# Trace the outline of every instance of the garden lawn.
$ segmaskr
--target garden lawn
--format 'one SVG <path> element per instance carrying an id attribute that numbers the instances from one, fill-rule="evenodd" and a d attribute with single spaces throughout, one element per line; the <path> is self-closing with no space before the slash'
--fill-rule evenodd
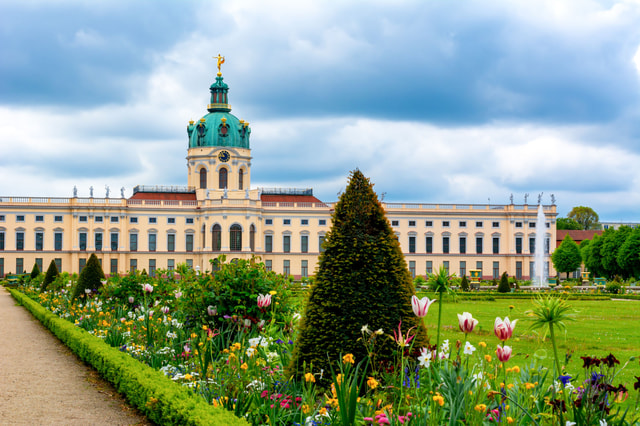
<path id="1" fill-rule="evenodd" d="M 611 353 L 619 360 L 621 368 L 631 357 L 636 357 L 617 376 L 614 384 L 623 383 L 630 391 L 629 404 L 635 394 L 633 390 L 634 376 L 640 376 L 640 301 L 617 300 L 605 301 L 584 301 L 572 300 L 567 303 L 575 309 L 575 321 L 566 322 L 566 329 L 556 332 L 558 351 L 562 364 L 567 366 L 567 370 L 572 376 L 579 375 L 574 383 L 577 387 L 584 379 L 583 362 L 581 356 L 605 357 Z M 498 342 L 493 333 L 494 318 L 508 316 L 511 320 L 518 319 L 514 332 L 514 339 L 507 343 L 512 346 L 514 355 L 508 363 L 509 366 L 529 364 L 533 359 L 537 359 L 544 365 L 552 369 L 553 359 L 553 350 L 548 336 L 543 335 L 544 330 L 529 330 L 531 322 L 525 312 L 533 308 L 532 299 L 513 299 L 489 301 L 449 301 L 443 304 L 442 321 L 443 327 L 441 339 L 449 339 L 453 348 L 457 340 L 461 340 L 464 346 L 464 335 L 458 328 L 457 313 L 469 312 L 480 322 L 473 333 L 469 335 L 467 340 L 480 350 L 479 342 L 485 342 L 487 346 L 483 353 L 494 353 Z M 437 304 L 434 304 L 426 318 L 431 343 L 435 343 L 437 322 Z M 571 355 L 568 363 L 562 362 L 565 354 Z M 429 293 L 430 298 L 435 296 Z"/>

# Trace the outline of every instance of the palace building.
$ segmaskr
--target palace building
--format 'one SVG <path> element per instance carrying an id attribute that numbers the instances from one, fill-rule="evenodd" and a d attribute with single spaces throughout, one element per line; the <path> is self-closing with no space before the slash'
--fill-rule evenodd
<path id="1" fill-rule="evenodd" d="M 198 121 L 188 123 L 187 187 L 136 186 L 130 198 L 93 198 L 69 197 L 0 196 L 0 278 L 9 273 L 30 272 L 35 262 L 43 272 L 53 258 L 59 270 L 71 273 L 82 270 L 90 254 L 97 253 L 106 274 L 124 274 L 132 270 L 144 270 L 153 275 L 157 269 L 173 269 L 181 262 L 201 270 L 211 269 L 209 261 L 223 253 L 229 259 L 259 256 L 271 270 L 301 278 L 314 274 L 325 235 L 330 229 L 333 204 L 314 198 L 312 189 L 251 188 L 252 159 L 250 143 L 251 129 L 248 123 L 232 115 L 228 99 L 229 88 L 221 76 L 219 59 L 217 76 L 210 88 L 211 98 L 205 115 Z M 430 273 L 442 266 L 459 276 L 468 275 L 470 270 L 479 270 L 484 279 L 498 277 L 504 272 L 523 280 L 533 275 L 535 249 L 550 251 L 550 241 L 556 241 L 556 205 L 545 206 L 546 247 L 535 248 L 537 205 L 453 204 L 421 203 L 382 203 L 399 240 L 411 273 L 415 276 Z"/>

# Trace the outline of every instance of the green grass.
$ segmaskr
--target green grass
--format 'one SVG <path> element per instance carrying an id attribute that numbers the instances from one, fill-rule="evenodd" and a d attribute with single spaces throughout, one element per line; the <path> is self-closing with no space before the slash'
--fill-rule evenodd
<path id="1" fill-rule="evenodd" d="M 583 362 L 581 356 L 603 357 L 611 353 L 624 365 L 631 357 L 636 357 L 616 376 L 615 384 L 623 383 L 629 390 L 630 400 L 634 399 L 637 391 L 633 391 L 634 376 L 640 376 L 640 301 L 590 301 L 576 300 L 567 302 L 575 309 L 575 321 L 568 321 L 566 330 L 556 331 L 559 356 L 563 365 L 572 376 L 580 379 L 576 386 L 584 379 Z M 496 317 L 518 319 L 513 338 L 506 343 L 513 348 L 514 355 L 509 362 L 509 366 L 529 364 L 534 358 L 539 359 L 542 364 L 551 368 L 553 361 L 553 350 L 548 336 L 542 336 L 543 330 L 533 331 L 529 329 L 531 322 L 525 313 L 533 307 L 532 298 L 527 300 L 519 299 L 506 299 L 491 301 L 448 301 L 443 304 L 442 322 L 444 339 L 449 339 L 453 347 L 458 339 L 464 341 L 464 334 L 458 330 L 457 313 L 469 312 L 480 322 L 468 339 L 477 349 L 481 340 L 487 344 L 486 353 L 494 353 L 499 340 L 493 335 L 493 325 Z M 426 318 L 431 341 L 435 342 L 437 322 L 437 311 L 435 303 Z M 565 364 L 563 359 L 566 353 L 572 354 L 569 362 Z"/>

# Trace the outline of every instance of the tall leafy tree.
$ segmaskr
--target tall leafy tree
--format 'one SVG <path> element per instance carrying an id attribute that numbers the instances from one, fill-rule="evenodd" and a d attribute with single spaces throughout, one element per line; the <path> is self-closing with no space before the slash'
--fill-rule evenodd
<path id="1" fill-rule="evenodd" d="M 575 220 L 573 219 L 561 217 L 557 219 L 556 224 L 556 229 L 559 230 L 582 230 L 583 226 Z"/>
<path id="2" fill-rule="evenodd" d="M 594 277 L 600 276 L 604 275 L 605 271 L 602 265 L 602 259 L 601 250 L 604 240 L 602 236 L 595 234 L 588 247 L 587 253 L 587 257 L 585 261 L 585 264 Z"/>
<path id="3" fill-rule="evenodd" d="M 633 277 L 640 278 L 640 228 L 636 228 L 628 235 L 620 250 L 619 248 L 617 259 L 619 264 L 623 271 L 623 275 L 627 277 Z"/>
<path id="4" fill-rule="evenodd" d="M 567 218 L 575 221 L 580 224 L 583 230 L 599 229 L 599 216 L 592 208 L 583 206 L 578 206 L 573 208 L 567 216 Z"/>
<path id="5" fill-rule="evenodd" d="M 320 257 L 315 283 L 311 287 L 288 372 L 292 375 L 303 374 L 303 366 L 312 364 L 314 372 L 329 371 L 334 362 L 347 353 L 353 354 L 358 362 L 369 354 L 363 342 L 371 337 L 362 331 L 364 326 L 371 330 L 383 330 L 385 335 L 376 336 L 374 366 L 391 362 L 394 351 L 403 350 L 389 335 L 400 326 L 403 334 L 410 333 L 415 336 L 414 347 L 419 348 L 428 345 L 427 331 L 421 319 L 416 317 L 412 309 L 411 298 L 415 291 L 411 276 L 398 242 L 369 180 L 357 169 L 351 174 L 348 186 L 336 205 L 332 220 L 332 229 L 328 232 L 323 246 L 325 250 Z"/>
<path id="6" fill-rule="evenodd" d="M 582 258 L 579 247 L 575 241 L 568 235 L 566 235 L 563 241 L 553 253 L 551 257 L 555 269 L 559 272 L 565 272 L 567 275 L 567 280 L 569 277 L 569 273 L 574 271 L 582 264 Z"/>
<path id="7" fill-rule="evenodd" d="M 605 275 L 608 277 L 613 277 L 617 275 L 624 275 L 623 271 L 618 262 L 618 254 L 627 237 L 632 231 L 628 226 L 622 226 L 616 230 L 612 228 L 606 230 L 603 234 L 604 241 L 601 249 L 602 259 L 602 265 L 605 271 Z"/>

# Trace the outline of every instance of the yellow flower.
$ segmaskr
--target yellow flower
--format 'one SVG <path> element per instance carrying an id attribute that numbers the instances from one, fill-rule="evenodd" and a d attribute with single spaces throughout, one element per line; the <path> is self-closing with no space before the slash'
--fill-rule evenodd
<path id="1" fill-rule="evenodd" d="M 269 292 L 270 296 L 271 294 L 272 296 L 277 294 L 277 291 L 273 290 Z"/>
<path id="2" fill-rule="evenodd" d="M 369 377 L 367 381 L 367 384 L 370 389 L 374 389 L 377 387 L 379 383 L 378 382 L 375 378 L 371 377 Z"/>
<path id="3" fill-rule="evenodd" d="M 512 371 L 515 373 L 520 373 L 521 370 L 520 370 L 519 366 L 514 366 L 513 368 L 512 366 Z"/>
<path id="4" fill-rule="evenodd" d="M 443 397 L 439 394 L 437 394 L 432 397 L 433 401 L 437 403 L 439 406 L 443 406 L 445 402 Z"/>
<path id="5" fill-rule="evenodd" d="M 507 423 L 510 424 L 514 423 L 514 419 L 511 417 L 507 417 Z"/>
<path id="6" fill-rule="evenodd" d="M 310 408 L 309 405 L 305 404 L 303 404 L 301 409 L 304 414 L 306 414 L 310 412 Z"/>
<path id="7" fill-rule="evenodd" d="M 244 363 L 239 367 L 242 369 L 246 371 L 248 368 L 248 366 L 246 362 Z"/>
<path id="8" fill-rule="evenodd" d="M 324 416 L 325 415 L 327 414 L 327 410 L 326 407 L 322 407 L 321 409 L 320 407 L 319 414 Z"/>
<path id="9" fill-rule="evenodd" d="M 314 383 L 315 382 L 315 378 L 313 374 L 309 372 L 310 373 L 306 373 L 304 377 L 305 377 L 306 382 L 310 382 Z"/>
<path id="10" fill-rule="evenodd" d="M 514 386 L 514 384 L 512 383 L 508 384 L 507 387 L 508 389 L 512 389 Z"/>
<path id="11" fill-rule="evenodd" d="M 491 355 L 487 354 L 484 357 L 487 362 L 491 362 L 492 360 L 492 359 Z"/>
<path id="12" fill-rule="evenodd" d="M 529 390 L 533 389 L 534 387 L 535 389 L 535 385 L 531 383 L 528 382 L 524 384 L 526 389 Z"/>
<path id="13" fill-rule="evenodd" d="M 354 358 L 353 354 L 350 354 L 350 353 L 343 356 L 343 363 L 347 363 L 354 364 L 355 361 Z"/>
<path id="14" fill-rule="evenodd" d="M 229 356 L 229 361 L 232 362 L 230 361 L 235 361 L 236 357 L 237 358 L 235 354 L 234 353 L 230 353 Z"/>
<path id="15" fill-rule="evenodd" d="M 336 382 L 337 384 L 341 384 L 343 376 L 342 374 L 338 374 L 336 377 Z"/>
<path id="16" fill-rule="evenodd" d="M 235 350 L 240 350 L 242 346 L 241 345 L 239 342 L 236 342 L 236 344 L 235 342 L 233 346 L 232 344 L 232 349 Z"/>
<path id="17" fill-rule="evenodd" d="M 484 349 L 485 347 L 486 349 L 487 344 L 485 342 L 481 341 L 480 343 L 479 341 L 479 346 Z"/>
<path id="18" fill-rule="evenodd" d="M 486 405 L 484 404 L 479 404 L 475 406 L 474 409 L 475 410 L 479 412 L 484 412 L 486 409 Z"/>
<path id="19" fill-rule="evenodd" d="M 509 305 L 509 309 L 513 309 L 516 307 L 513 305 Z"/>
<path id="20" fill-rule="evenodd" d="M 186 375 L 185 373 L 184 379 L 186 380 L 190 380 L 194 377 L 193 376 L 187 373 Z"/>

